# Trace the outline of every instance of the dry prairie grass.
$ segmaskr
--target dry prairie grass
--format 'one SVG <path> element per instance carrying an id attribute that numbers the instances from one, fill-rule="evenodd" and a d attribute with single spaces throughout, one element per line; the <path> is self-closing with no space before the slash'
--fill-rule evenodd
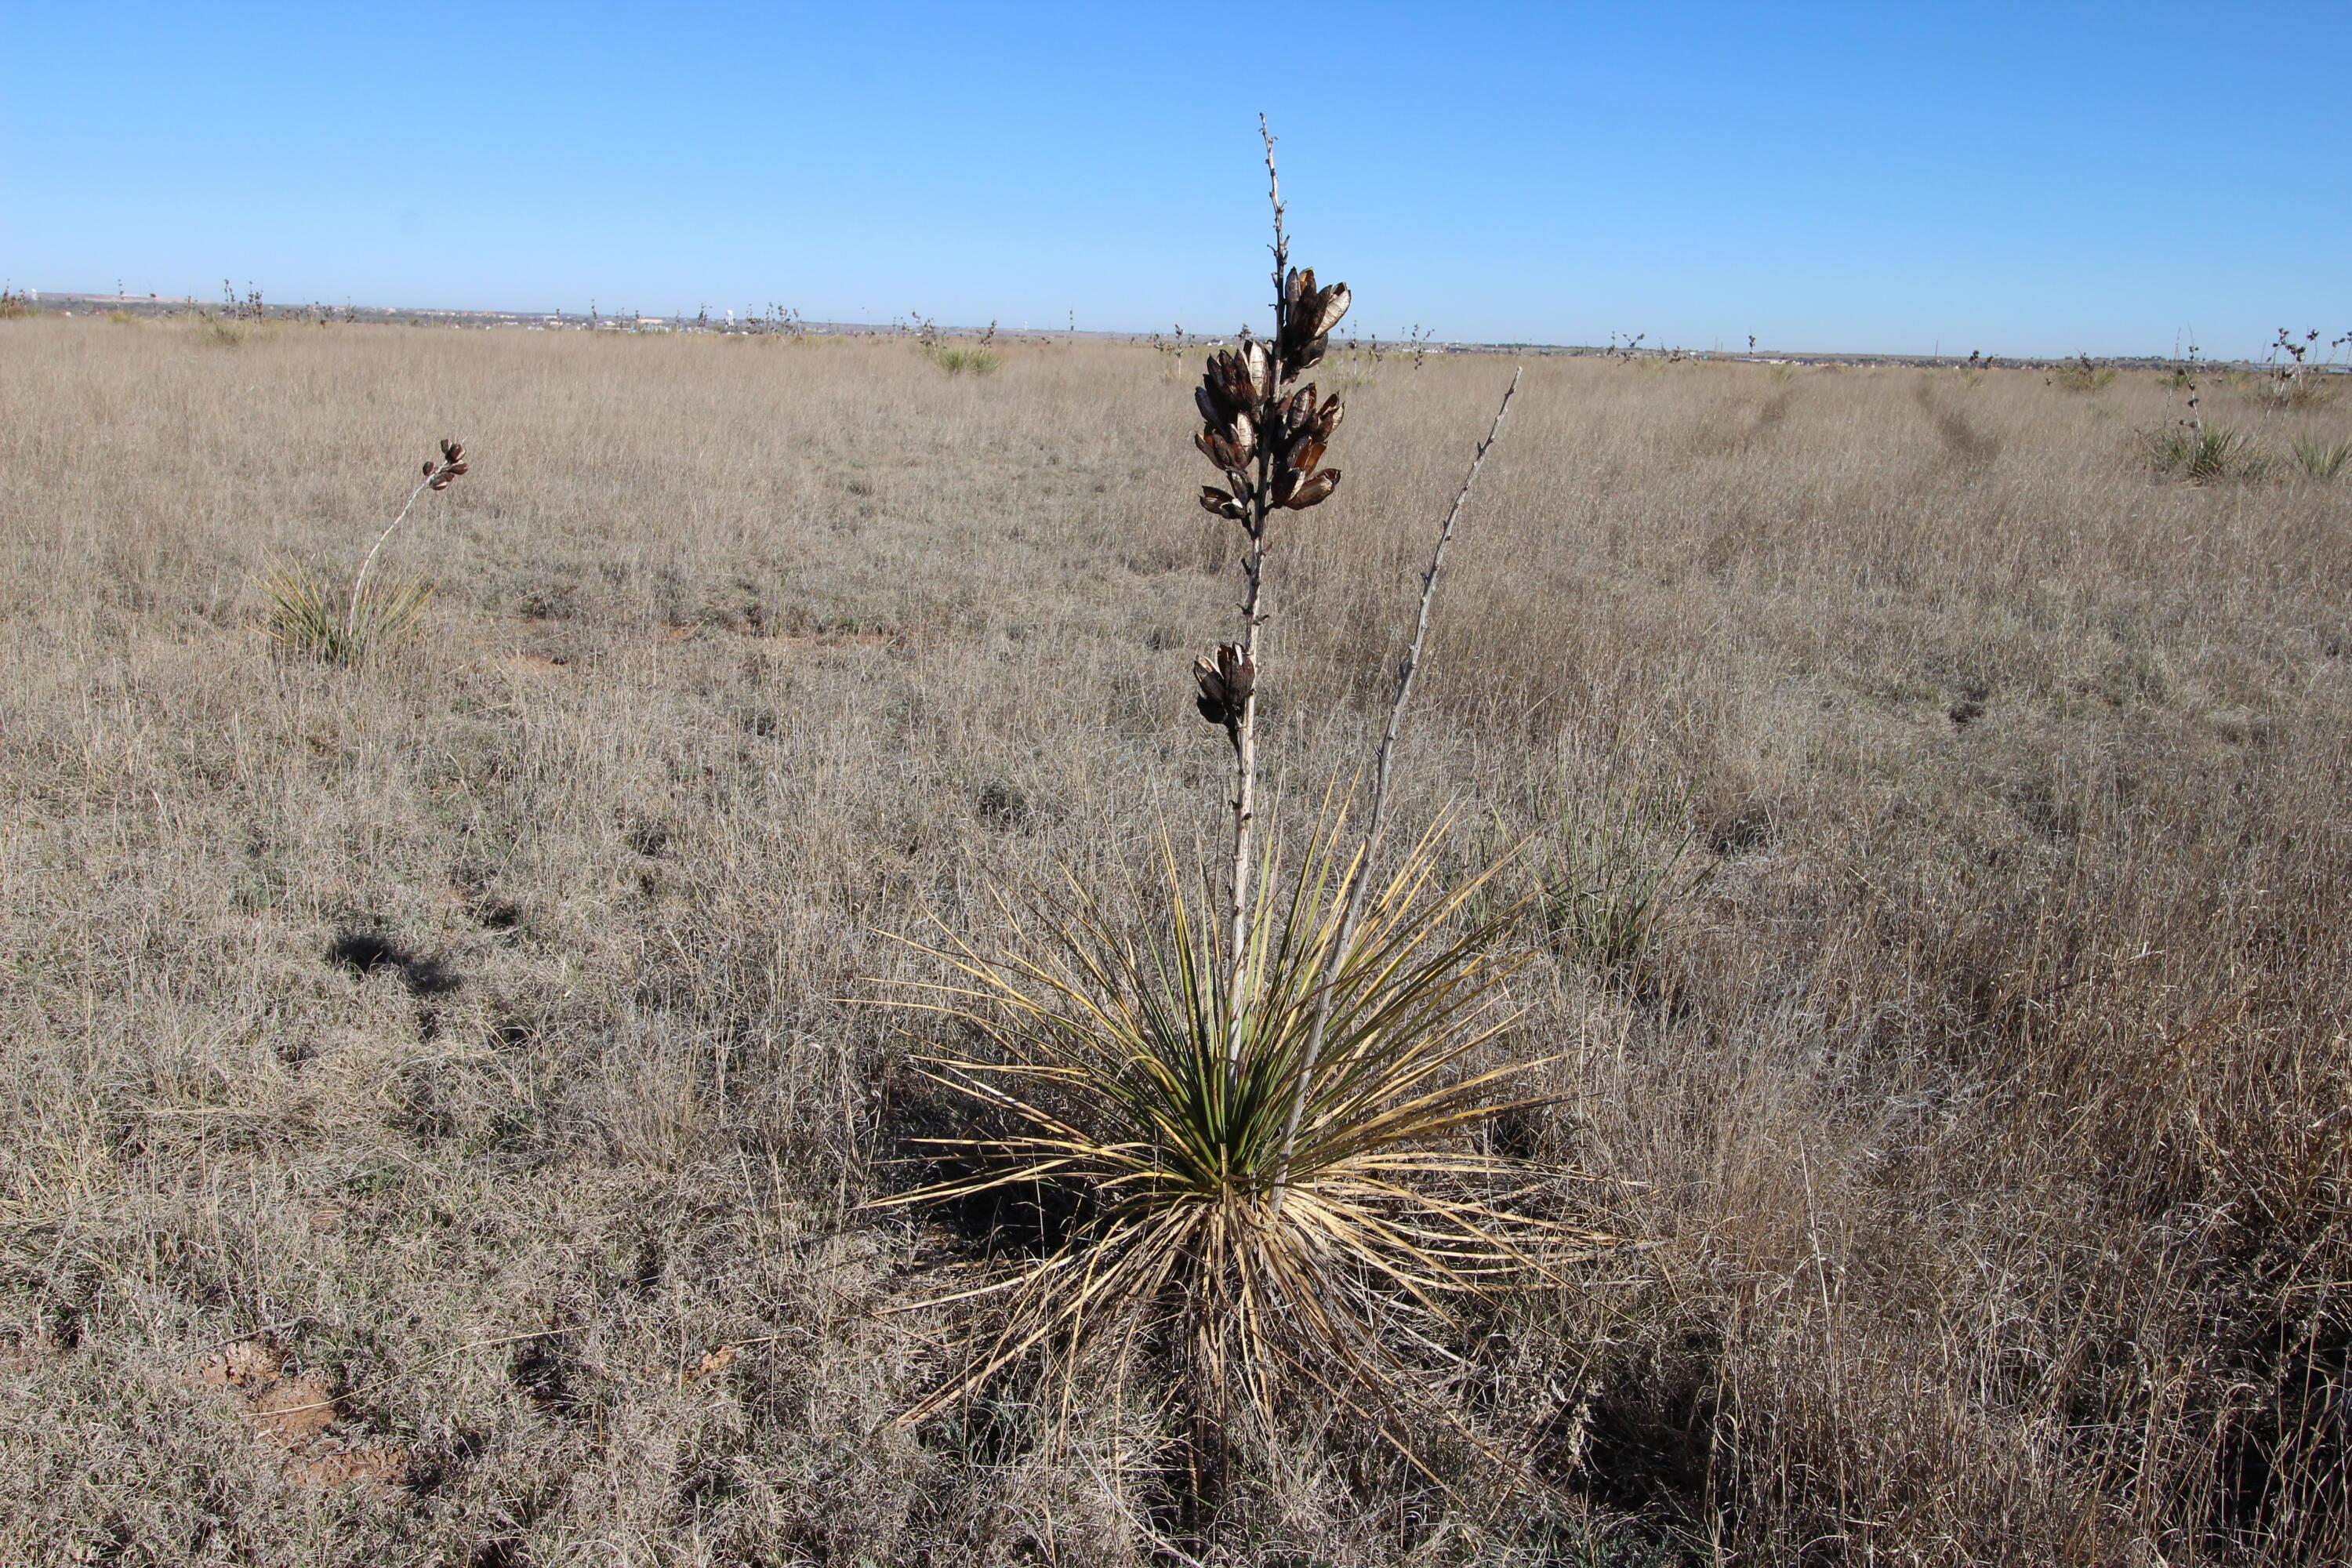
<path id="1" fill-rule="evenodd" d="M 0 1562 L 1143 1562 L 1163 1439 L 1146 1404 L 1081 1411 L 1054 1463 L 1017 1401 L 914 1433 L 890 1423 L 941 1371 L 940 1349 L 891 1317 L 909 1266 L 971 1241 L 865 1202 L 909 1179 L 887 1163 L 947 1110 L 908 1073 L 900 1020 L 845 1001 L 922 963 L 877 934 L 931 910 L 987 940 L 985 887 L 1092 868 L 1150 881 L 1152 821 L 1214 823 L 1227 760 L 1190 713 L 1190 653 L 1231 620 L 1230 541 L 1193 506 L 1189 409 L 1146 350 L 1016 347 L 990 378 L 943 376 L 907 344 L 257 329 L 238 343 L 40 320 L 9 323 L 0 361 Z M 1711 874 L 1655 913 L 1647 985 L 1629 988 L 1532 929 L 1515 991 L 1561 1105 L 1516 1127 L 1517 1152 L 1601 1172 L 1619 1225 L 1656 1246 L 1496 1321 L 1456 1392 L 1559 1489 L 1486 1518 L 1451 1509 L 1388 1455 L 1313 1437 L 1252 1462 L 1249 1561 L 2307 1563 L 2345 1552 L 2352 983 L 2352 487 L 2153 483 L 2135 435 L 2177 412 L 2153 377 L 2075 393 L 2036 375 L 1535 361 L 1457 550 L 1396 809 L 1421 823 L 1449 801 L 1506 838 L 1602 801 L 1677 803 L 1628 841 L 1704 846 Z M 1293 531 L 1277 621 L 1276 817 L 1298 824 L 1381 713 L 1400 613 L 1497 380 L 1491 360 L 1389 365 L 1350 393 L 1349 488 Z M 273 656 L 254 580 L 288 554 L 345 572 L 405 483 L 400 453 L 446 429 L 485 454 L 408 562 L 438 582 L 427 635 L 395 658 L 346 670 Z M 250 1342 L 337 1394 L 311 1444 L 398 1464 L 293 1463 L 201 1369 Z M 2341 439 L 2328 410 L 2284 410 L 2263 438 Z"/>

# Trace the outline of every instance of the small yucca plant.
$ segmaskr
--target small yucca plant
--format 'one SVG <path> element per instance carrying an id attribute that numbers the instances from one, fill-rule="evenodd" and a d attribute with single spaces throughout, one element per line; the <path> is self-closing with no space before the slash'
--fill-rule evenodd
<path id="1" fill-rule="evenodd" d="M 916 1308 L 970 1307 L 963 1360 L 905 1419 L 933 1416 L 1036 1354 L 1058 1361 L 1066 1407 L 1081 1367 L 1106 1363 L 1116 1385 L 1148 1354 L 1181 1369 L 1174 1397 L 1222 1471 L 1228 1419 L 1243 1410 L 1272 1416 L 1284 1389 L 1314 1389 L 1369 1417 L 1410 1458 L 1440 1425 L 1468 1432 L 1415 1373 L 1438 1362 L 1458 1317 L 1511 1289 L 1546 1283 L 1606 1237 L 1523 1203 L 1564 1179 L 1495 1151 L 1486 1132 L 1528 1097 L 1509 1088 L 1535 1065 L 1479 1060 L 1510 1022 L 1490 927 L 1466 915 L 1493 872 L 1449 889 L 1439 882 L 1442 823 L 1379 875 L 1392 757 L 1450 540 L 1517 385 L 1517 374 L 1438 533 L 1358 831 L 1343 807 L 1329 807 L 1295 861 L 1254 837 L 1269 529 L 1331 496 L 1339 473 L 1320 467 L 1342 409 L 1297 379 L 1320 360 L 1349 294 L 1290 267 L 1271 136 L 1265 146 L 1275 225 L 1276 331 L 1213 358 L 1194 401 L 1204 424 L 1194 443 L 1226 479 L 1201 492 L 1202 506 L 1244 531 L 1241 633 L 1195 663 L 1196 706 L 1230 743 L 1235 769 L 1222 910 L 1196 912 L 1174 855 L 1164 854 L 1169 914 L 1139 932 L 1083 886 L 1033 921 L 1007 904 L 1003 947 L 986 952 L 954 938 L 934 951 L 958 975 L 904 1004 L 952 1019 L 964 1044 L 927 1058 L 928 1074 L 969 1100 L 986 1125 L 921 1144 L 953 1173 L 886 1203 L 930 1205 L 1019 1192 L 1057 1218 L 1028 1259 Z"/>
<path id="2" fill-rule="evenodd" d="M 2182 424 L 2151 433 L 2145 441 L 2151 463 L 2159 473 L 2200 486 L 2232 479 L 2258 479 L 2266 470 L 2267 463 L 2255 441 L 2243 432 L 2228 426 Z"/>
<path id="3" fill-rule="evenodd" d="M 2058 384 L 2071 391 L 2087 393 L 2102 390 L 2115 380 L 2116 373 L 2112 367 L 2095 365 L 2085 352 L 2073 361 L 2061 363 L 2053 371 L 2052 377 Z"/>
<path id="4" fill-rule="evenodd" d="M 442 491 L 467 472 L 464 444 L 446 437 L 439 443 L 440 458 L 424 461 L 421 479 L 367 553 L 347 596 L 331 592 L 323 580 L 298 563 L 286 562 L 266 573 L 259 584 L 267 604 L 266 625 L 273 639 L 290 651 L 336 663 L 351 663 L 391 647 L 415 632 L 432 597 L 432 585 L 416 577 L 404 577 L 371 587 L 369 580 L 380 552 L 423 493 Z"/>
<path id="5" fill-rule="evenodd" d="M 434 594 L 431 584 L 417 577 L 396 577 L 366 588 L 348 601 L 320 577 L 290 560 L 268 570 L 258 583 L 267 602 L 266 626 L 271 638 L 289 651 L 334 663 L 351 663 L 397 645 L 415 633 Z"/>
<path id="6" fill-rule="evenodd" d="M 2295 440 L 2292 448 L 2297 463 L 2307 477 L 2320 482 L 2332 482 L 2352 464 L 2352 438 L 2332 443 L 2310 437 Z"/>
<path id="7" fill-rule="evenodd" d="M 1696 825 L 1660 836 L 1646 829 L 1643 800 L 1637 793 L 1614 805 L 1606 801 L 1589 815 L 1563 809 L 1555 840 L 1538 874 L 1541 888 L 1538 909 L 1547 934 L 1562 955 L 1585 966 L 1601 978 L 1634 994 L 1652 994 L 1662 983 L 1658 950 L 1661 927 L 1677 906 L 1699 894 L 1715 874 L 1715 866 L 1694 858 L 1698 847 Z"/>
<path id="8" fill-rule="evenodd" d="M 994 350 L 982 346 L 935 346 L 926 350 L 933 361 L 952 376 L 969 373 L 978 376 L 992 374 L 1001 366 L 1001 358 Z"/>

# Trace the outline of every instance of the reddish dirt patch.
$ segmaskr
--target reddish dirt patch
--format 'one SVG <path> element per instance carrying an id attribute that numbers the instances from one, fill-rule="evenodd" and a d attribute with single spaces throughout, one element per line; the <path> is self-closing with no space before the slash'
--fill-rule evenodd
<path id="1" fill-rule="evenodd" d="M 402 1485 L 407 1477 L 410 1460 L 407 1449 L 393 1444 L 337 1442 L 329 1436 L 339 1417 L 338 1398 L 330 1378 L 319 1372 L 287 1373 L 285 1352 L 267 1339 L 252 1338 L 217 1348 L 200 1363 L 191 1380 L 197 1384 L 235 1394 L 257 1441 L 283 1455 L 283 1474 L 296 1484 L 326 1488 L 359 1482 L 387 1486 Z"/>
<path id="2" fill-rule="evenodd" d="M 570 668 L 568 662 L 546 656 L 530 653 L 516 653 L 505 656 L 500 661 L 507 668 L 521 673 L 535 676 L 545 676 L 562 673 Z"/>
<path id="3" fill-rule="evenodd" d="M 409 1474 L 410 1458 L 408 1450 L 398 1446 L 383 1445 L 326 1450 L 288 1462 L 286 1478 L 299 1485 L 326 1489 L 361 1482 L 388 1488 L 404 1485 Z"/>
<path id="4" fill-rule="evenodd" d="M 257 1432 L 289 1447 L 327 1432 L 335 1420 L 335 1398 L 332 1387 L 322 1375 L 313 1373 L 275 1381 L 247 1395 L 248 1415 Z"/>

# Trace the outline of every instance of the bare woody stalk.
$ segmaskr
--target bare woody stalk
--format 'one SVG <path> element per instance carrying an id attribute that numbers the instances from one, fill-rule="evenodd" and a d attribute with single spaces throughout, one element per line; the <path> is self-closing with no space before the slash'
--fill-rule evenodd
<path id="1" fill-rule="evenodd" d="M 1194 444 L 1224 474 L 1228 488 L 1204 486 L 1200 500 L 1206 510 L 1243 524 L 1246 539 L 1240 641 L 1222 645 L 1196 662 L 1197 703 L 1203 717 L 1225 729 L 1234 750 L 1233 851 L 1229 880 L 1227 1084 L 1229 1092 L 1238 1087 L 1247 1010 L 1239 991 L 1251 921 L 1251 874 L 1256 763 L 1255 699 L 1265 608 L 1266 527 L 1276 510 L 1309 509 L 1332 494 L 1341 473 L 1318 468 L 1343 412 L 1337 395 L 1318 404 L 1312 383 L 1292 395 L 1288 384 L 1323 357 L 1328 334 L 1347 311 L 1350 294 L 1344 284 L 1318 288 L 1312 269 L 1291 269 L 1273 138 L 1262 114 L 1261 126 L 1272 210 L 1276 328 L 1271 348 L 1244 333 L 1239 348 L 1212 358 L 1195 398 L 1205 426 Z"/>
<path id="2" fill-rule="evenodd" d="M 1255 765 L 1255 679 L 1244 681 L 1240 691 L 1240 713 L 1232 731 L 1236 770 L 1234 812 L 1234 850 L 1230 874 L 1229 974 L 1241 975 L 1247 927 Z M 1265 620 L 1264 582 L 1271 442 L 1258 443 L 1244 559 L 1245 591 L 1242 610 L 1241 667 L 1254 675 L 1256 668 L 1259 633 Z M 1272 248 L 1276 321 L 1275 344 L 1266 376 L 1269 388 L 1281 380 L 1286 303 L 1284 276 L 1287 262 L 1287 240 L 1270 128 L 1261 114 L 1261 133 L 1268 175 L 1274 238 Z M 1238 995 L 1234 995 L 1227 1054 L 1229 1081 L 1239 1074 L 1244 1016 Z"/>
<path id="3" fill-rule="evenodd" d="M 1320 981 L 1305 1049 L 1275 1167 L 1269 1206 L 1276 1216 L 1282 1211 L 1300 1125 L 1324 1047 L 1335 994 L 1359 928 L 1372 879 L 1371 864 L 1381 841 L 1392 773 L 1393 753 L 1415 679 L 1422 664 L 1433 597 L 1457 524 L 1474 489 L 1484 459 L 1497 439 L 1521 377 L 1521 367 L 1516 367 L 1486 438 L 1477 444 L 1465 479 L 1441 525 L 1428 569 L 1423 573 L 1414 632 L 1400 667 L 1388 722 L 1376 753 L 1373 789 L 1366 826 L 1347 874 L 1349 885 L 1339 928 Z"/>
<path id="4" fill-rule="evenodd" d="M 467 471 L 463 443 L 444 437 L 439 444 L 442 456 L 437 463 L 428 458 L 423 463 L 423 476 L 400 510 L 372 546 L 353 584 L 346 618 L 346 637 L 355 638 L 363 588 L 380 551 L 410 512 L 417 498 L 427 490 L 441 491 Z"/>

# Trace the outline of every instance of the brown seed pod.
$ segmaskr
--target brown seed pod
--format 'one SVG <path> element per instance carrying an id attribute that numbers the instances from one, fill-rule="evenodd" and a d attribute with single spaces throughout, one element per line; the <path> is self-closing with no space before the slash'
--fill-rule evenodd
<path id="1" fill-rule="evenodd" d="M 1328 349 L 1328 336 L 1344 316 L 1351 300 L 1349 291 L 1343 283 L 1318 289 L 1311 268 L 1293 273 L 1286 283 L 1287 305 L 1281 339 L 1286 376 L 1310 367 L 1321 360 Z"/>
<path id="2" fill-rule="evenodd" d="M 1212 420 L 1207 428 L 1194 436 L 1195 447 L 1222 469 L 1230 471 L 1245 468 L 1256 455 L 1255 425 L 1245 414 L 1235 414 L 1228 421 Z"/>
<path id="3" fill-rule="evenodd" d="M 1264 345 L 1253 340 L 1244 342 L 1241 352 L 1241 362 L 1246 376 L 1247 406 L 1255 406 L 1265 393 L 1270 392 L 1270 356 Z"/>
<path id="4" fill-rule="evenodd" d="M 1339 426 L 1345 413 L 1339 395 L 1335 393 L 1330 398 L 1324 402 L 1316 416 L 1315 433 L 1318 438 L 1328 442 Z"/>
<path id="5" fill-rule="evenodd" d="M 1328 442 L 1342 418 L 1342 405 L 1338 393 L 1318 405 L 1315 384 L 1311 383 L 1293 395 L 1283 406 L 1280 421 L 1281 435 L 1286 443 L 1310 434 L 1316 439 Z"/>
<path id="6" fill-rule="evenodd" d="M 1262 394 L 1261 377 L 1255 365 L 1240 353 L 1227 356 L 1228 372 L 1227 387 L 1234 412 L 1241 413 L 1258 406 Z"/>
<path id="7" fill-rule="evenodd" d="M 1305 510 L 1318 504 L 1331 494 L 1341 478 L 1340 469 L 1326 469 L 1296 486 L 1295 491 L 1280 503 L 1292 510 Z"/>
<path id="8" fill-rule="evenodd" d="M 1238 644 L 1221 644 L 1211 653 L 1195 659 L 1194 673 L 1197 686 L 1196 707 L 1205 720 L 1226 728 L 1230 735 L 1238 730 L 1242 710 L 1254 690 L 1255 667 Z"/>
<path id="9" fill-rule="evenodd" d="M 1210 486 L 1202 486 L 1199 499 L 1202 507 L 1213 514 L 1237 521 L 1244 516 L 1244 510 L 1234 497 L 1224 490 Z"/>
<path id="10" fill-rule="evenodd" d="M 1211 359 L 1205 372 L 1200 402 L 1205 421 L 1214 426 L 1228 424 L 1235 416 L 1246 414 L 1259 405 L 1265 351 L 1255 343 L 1244 345 L 1244 353 L 1223 352 Z M 1255 362 L 1246 356 L 1255 350 Z"/>
<path id="11" fill-rule="evenodd" d="M 1351 303 L 1351 293 L 1343 282 L 1321 290 L 1314 300 L 1315 318 L 1309 335 L 1318 338 L 1327 337 L 1345 316 Z"/>
<path id="12" fill-rule="evenodd" d="M 1315 386 L 1311 384 L 1290 395 L 1281 407 L 1278 421 L 1280 438 L 1286 441 L 1306 428 L 1315 415 Z"/>

